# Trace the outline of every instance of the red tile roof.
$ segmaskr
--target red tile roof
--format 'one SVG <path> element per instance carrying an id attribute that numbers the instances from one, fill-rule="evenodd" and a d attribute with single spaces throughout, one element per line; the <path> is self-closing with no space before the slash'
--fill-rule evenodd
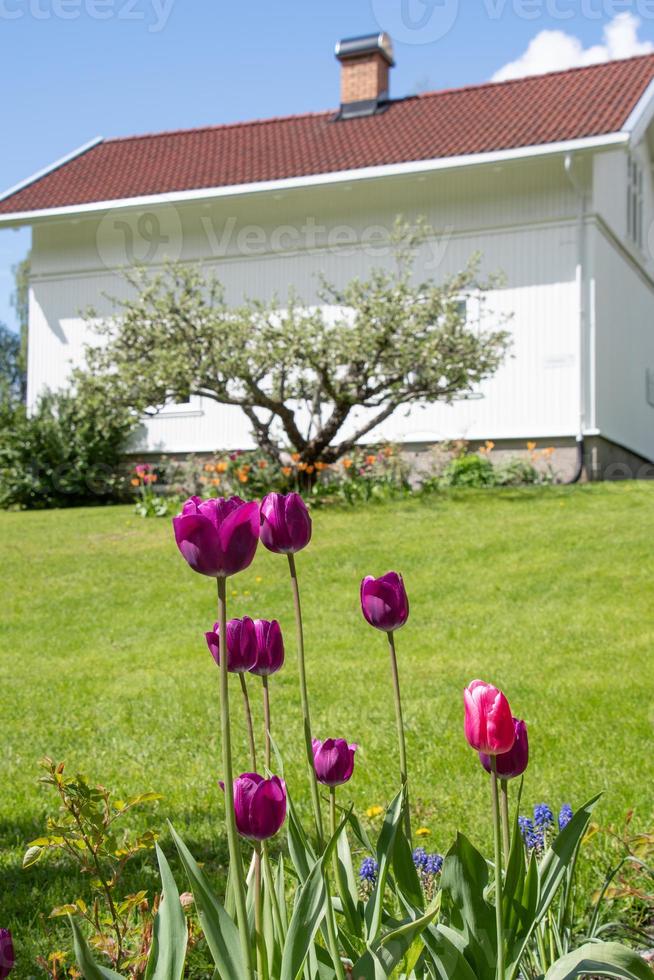
<path id="1" fill-rule="evenodd" d="M 214 188 L 406 162 L 442 158 L 549 143 L 618 132 L 654 76 L 654 54 L 599 65 L 502 82 L 442 91 L 392 101 L 385 112 L 369 117 L 336 122 L 334 111 L 103 141 L 72 160 L 0 201 L 0 215 L 194 189 Z"/>

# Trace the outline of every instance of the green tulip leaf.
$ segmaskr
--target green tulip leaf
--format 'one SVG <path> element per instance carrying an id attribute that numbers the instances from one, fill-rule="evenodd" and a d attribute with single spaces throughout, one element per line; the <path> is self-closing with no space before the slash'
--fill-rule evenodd
<path id="1" fill-rule="evenodd" d="M 422 937 L 425 947 L 425 958 L 432 967 L 438 980 L 478 980 L 475 972 L 466 959 L 462 948 L 462 937 L 440 924 L 436 926 L 429 926 L 424 932 Z"/>
<path id="2" fill-rule="evenodd" d="M 377 881 L 372 894 L 366 905 L 365 912 L 366 940 L 370 947 L 379 936 L 381 930 L 383 910 L 383 902 L 387 879 L 393 855 L 396 834 L 402 816 L 404 793 L 401 789 L 387 809 L 377 845 L 376 856 L 378 867 Z"/>
<path id="3" fill-rule="evenodd" d="M 152 943 L 145 973 L 145 980 L 179 980 L 183 977 L 188 936 L 186 921 L 175 881 L 165 856 L 157 843 L 155 847 L 160 872 L 163 895 L 154 923 Z"/>
<path id="4" fill-rule="evenodd" d="M 349 820 L 350 813 L 348 812 L 329 841 L 322 855 L 314 863 L 307 878 L 302 884 L 297 894 L 294 909 L 290 921 L 283 953 L 280 980 L 295 980 L 303 970 L 304 964 L 312 947 L 316 933 L 327 911 L 328 894 L 325 882 L 325 869 L 337 844 L 338 838 Z"/>
<path id="5" fill-rule="evenodd" d="M 651 969 L 636 952 L 615 942 L 608 943 L 588 943 L 558 960 L 547 972 L 544 980 L 573 980 L 573 978 L 591 975 L 629 980 L 651 980 L 654 975 Z"/>
<path id="6" fill-rule="evenodd" d="M 542 859 L 539 870 L 540 884 L 540 893 L 537 914 L 538 922 L 544 917 L 562 881 L 568 866 L 574 859 L 590 820 L 592 812 L 602 794 L 598 794 L 576 811 L 570 821 L 556 837 Z"/>
<path id="7" fill-rule="evenodd" d="M 316 856 L 298 817 L 293 801 L 287 788 L 288 829 L 287 834 L 290 858 L 302 884 L 308 878 L 311 868 L 315 865 Z"/>
<path id="8" fill-rule="evenodd" d="M 199 921 L 216 966 L 221 976 L 237 978 L 245 976 L 238 929 L 212 890 L 205 876 L 188 849 L 170 823 L 170 832 L 191 885 Z"/>
<path id="9" fill-rule="evenodd" d="M 396 890 L 409 912 L 415 910 L 424 911 L 424 896 L 417 870 L 413 858 L 411 847 L 401 824 L 396 833 L 393 853 L 392 866 L 393 877 Z"/>
<path id="10" fill-rule="evenodd" d="M 483 897 L 488 881 L 488 867 L 483 857 L 463 834 L 459 833 L 444 860 L 441 876 L 443 919 L 453 930 L 461 935 L 468 961 L 474 964 L 477 980 L 491 980 L 495 977 L 497 944 L 496 933 L 495 910 Z"/>
<path id="11" fill-rule="evenodd" d="M 440 896 L 421 917 L 409 919 L 382 935 L 354 965 L 353 974 L 358 980 L 383 980 L 391 975 L 396 966 L 401 962 L 417 940 L 438 914 L 440 903 Z"/>
<path id="12" fill-rule="evenodd" d="M 73 935 L 73 946 L 77 964 L 85 980 L 123 980 L 122 976 L 109 968 L 99 965 L 93 958 L 91 951 L 86 940 L 75 919 L 69 916 L 69 921 Z"/>

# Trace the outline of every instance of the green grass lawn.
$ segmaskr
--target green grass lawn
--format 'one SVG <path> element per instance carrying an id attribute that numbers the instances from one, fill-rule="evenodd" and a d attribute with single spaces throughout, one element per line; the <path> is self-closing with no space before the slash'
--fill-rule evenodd
<path id="1" fill-rule="evenodd" d="M 637 825 L 651 827 L 653 806 L 654 485 L 627 483 L 520 491 L 463 491 L 451 496 L 315 514 L 313 543 L 298 559 L 304 603 L 310 691 L 316 736 L 344 736 L 360 745 L 354 777 L 342 794 L 362 809 L 387 802 L 398 784 L 394 717 L 385 639 L 364 622 L 357 603 L 360 577 L 394 568 L 403 572 L 412 605 L 409 623 L 397 636 L 416 820 L 431 830 L 427 847 L 444 851 L 458 826 L 484 846 L 490 839 L 487 817 L 488 781 L 462 735 L 462 687 L 475 676 L 491 680 L 506 690 L 515 712 L 528 721 L 532 753 L 524 802 L 579 803 L 599 789 L 605 792 L 598 821 L 619 821 L 627 808 L 635 807 Z M 37 783 L 39 758 L 47 753 L 123 794 L 153 789 L 164 794 L 151 819 L 162 831 L 169 817 L 213 870 L 226 859 L 221 817 L 218 675 L 201 635 L 215 619 L 215 585 L 191 571 L 176 552 L 169 521 L 137 519 L 128 507 L 0 515 L 0 545 L 3 573 L 0 661 L 2 787 L 0 791 L 0 925 L 14 929 L 20 962 L 16 977 L 36 976 L 35 958 L 65 941 L 46 919 L 52 907 L 85 893 L 64 864 L 47 861 L 25 872 L 20 865 L 26 842 L 39 834 L 55 800 Z M 260 549 L 251 568 L 228 583 L 229 614 L 279 618 L 287 640 L 287 666 L 272 681 L 272 727 L 285 759 L 288 784 L 308 816 L 308 794 L 303 767 L 292 611 L 285 559 Z M 233 686 L 237 768 L 249 769 L 237 685 Z M 145 888 L 156 887 L 148 856 L 142 871 Z"/>

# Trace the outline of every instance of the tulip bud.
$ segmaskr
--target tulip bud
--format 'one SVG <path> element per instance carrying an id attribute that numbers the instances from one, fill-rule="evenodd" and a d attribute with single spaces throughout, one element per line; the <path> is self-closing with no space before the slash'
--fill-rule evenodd
<path id="1" fill-rule="evenodd" d="M 183 506 L 181 514 L 172 519 L 177 546 L 183 557 L 196 572 L 213 577 L 225 577 L 243 570 L 251 564 L 256 550 L 259 534 L 258 505 L 254 502 L 247 503 L 236 496 L 228 498 L 211 498 L 203 501 L 198 497 L 190 497 Z"/>
<path id="2" fill-rule="evenodd" d="M 324 741 L 313 739 L 312 744 L 315 774 L 318 781 L 327 786 L 335 786 L 348 782 L 353 773 L 355 752 L 357 748 L 357 744 L 349 744 L 345 739 L 328 739 Z"/>
<path id="3" fill-rule="evenodd" d="M 513 717 L 515 740 L 511 749 L 507 752 L 496 755 L 496 772 L 499 777 L 505 779 L 515 778 L 523 774 L 527 767 L 529 756 L 528 736 L 526 722 Z M 490 756 L 480 751 L 479 756 L 482 765 L 487 772 L 492 772 L 492 764 Z"/>
<path id="4" fill-rule="evenodd" d="M 495 687 L 480 680 L 474 680 L 464 691 L 465 719 L 464 729 L 466 738 L 471 747 L 489 756 L 497 756 L 510 751 L 515 741 L 515 732 L 511 710 L 505 695 Z"/>
<path id="5" fill-rule="evenodd" d="M 268 550 L 277 553 L 291 554 L 302 550 L 310 542 L 312 531 L 312 523 L 305 503 L 300 495 L 296 493 L 283 494 L 271 493 L 264 497 L 260 505 L 261 528 L 260 533 L 261 541 Z"/>
<path id="6" fill-rule="evenodd" d="M 232 619 L 227 624 L 227 655 L 228 671 L 235 673 L 243 673 L 249 671 L 255 663 L 257 651 L 255 624 L 253 620 L 246 616 L 241 619 Z M 217 665 L 220 665 L 220 654 L 219 643 L 220 623 L 216 621 L 212 631 L 205 633 L 208 647 Z"/>
<path id="7" fill-rule="evenodd" d="M 236 825 L 240 835 L 251 840 L 262 841 L 274 836 L 283 825 L 286 815 L 286 789 L 284 781 L 275 775 L 268 780 L 256 773 L 245 773 L 234 779 L 234 805 Z M 220 786 L 224 789 L 224 783 Z"/>
<path id="8" fill-rule="evenodd" d="M 382 631 L 388 632 L 395 631 L 406 623 L 409 613 L 409 603 L 401 575 L 396 572 L 389 572 L 379 578 L 368 576 L 362 580 L 360 590 L 360 598 L 362 611 L 365 618 L 370 625 Z"/>
<path id="9" fill-rule="evenodd" d="M 254 625 L 256 649 L 254 665 L 250 667 L 251 673 L 262 676 L 276 673 L 284 664 L 284 647 L 282 633 L 278 621 L 255 620 Z"/>
<path id="10" fill-rule="evenodd" d="M 2 927 L 0 930 L 0 980 L 5 980 L 9 975 L 15 964 L 15 956 L 11 931 Z"/>

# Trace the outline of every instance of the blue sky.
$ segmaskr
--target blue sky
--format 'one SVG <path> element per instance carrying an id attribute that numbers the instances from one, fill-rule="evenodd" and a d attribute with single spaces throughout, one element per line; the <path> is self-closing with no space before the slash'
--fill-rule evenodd
<path id="1" fill-rule="evenodd" d="M 654 49 L 654 0 L 248 0 L 0 0 L 0 74 L 2 143 L 0 185 L 3 190 L 97 135 L 108 137 L 329 108 L 338 102 L 338 66 L 332 55 L 337 39 L 385 28 L 394 37 L 397 65 L 391 78 L 394 96 L 602 60 Z M 16 325 L 9 299 L 12 287 L 11 267 L 29 248 L 29 232 L 0 231 L 0 321 Z"/>

